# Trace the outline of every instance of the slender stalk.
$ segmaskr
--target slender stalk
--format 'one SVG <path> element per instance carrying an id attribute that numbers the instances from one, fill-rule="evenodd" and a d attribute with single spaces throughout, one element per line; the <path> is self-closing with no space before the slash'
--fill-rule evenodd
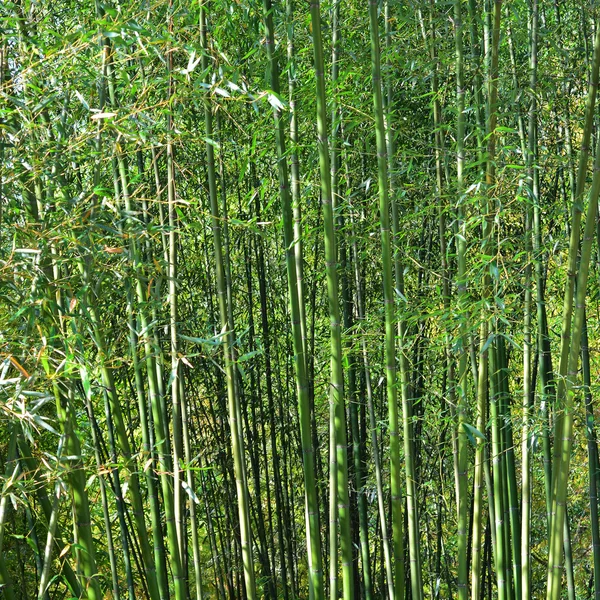
<path id="1" fill-rule="evenodd" d="M 180 395 L 182 407 L 182 431 L 184 454 L 184 458 L 186 467 L 185 471 L 186 481 L 189 499 L 189 509 L 194 572 L 194 584 L 196 600 L 203 600 L 203 593 L 201 565 L 201 552 L 199 538 L 199 525 L 197 517 L 196 506 L 199 502 L 195 492 L 195 478 L 191 466 L 192 461 L 191 448 L 189 414 L 183 382 L 183 378 L 180 378 Z"/>
<path id="2" fill-rule="evenodd" d="M 373 95 L 377 153 L 380 225 L 382 246 L 383 283 L 385 310 L 385 359 L 387 390 L 388 422 L 390 441 L 390 464 L 392 515 L 392 533 L 394 553 L 394 591 L 396 600 L 404 597 L 403 527 L 399 447 L 397 381 L 395 360 L 395 302 L 393 290 L 391 233 L 389 213 L 388 173 L 381 79 L 379 30 L 377 12 L 377 2 L 369 0 L 369 14 Z M 411 578 L 416 590 L 415 600 L 419 597 L 419 586 L 420 568 L 415 578 Z M 413 575 L 413 566 L 412 559 L 416 558 L 411 552 L 411 575 Z"/>
<path id="3" fill-rule="evenodd" d="M 334 397 L 330 393 L 329 424 L 329 594 L 330 600 L 338 600 L 338 561 L 339 557 L 338 538 L 338 455 L 337 441 L 338 437 L 338 407 Z M 339 161 L 340 157 L 339 136 L 341 117 L 337 100 L 338 91 L 337 82 L 339 74 L 340 40 L 339 20 L 340 16 L 340 0 L 334 0 L 332 12 L 332 33 L 331 38 L 332 52 L 331 69 L 332 97 L 331 119 L 332 127 L 330 140 L 331 150 L 330 154 L 331 178 L 332 210 L 334 214 L 339 214 Z M 337 264 L 339 258 L 336 253 L 334 260 Z M 348 560 L 344 556 L 341 561 Z"/>
<path id="4" fill-rule="evenodd" d="M 568 372 L 568 363 L 571 344 L 571 332 L 573 312 L 573 302 L 577 269 L 578 253 L 580 241 L 581 218 L 583 211 L 582 200 L 586 181 L 591 133 L 593 122 L 600 67 L 600 28 L 598 26 L 594 44 L 594 56 L 587 97 L 585 118 L 576 181 L 576 190 L 572 208 L 571 230 L 569 246 L 567 279 L 563 304 L 561 335 L 561 344 L 557 400 L 561 399 L 564 393 L 564 380 Z M 562 464 L 560 444 L 555 444 L 554 449 L 552 471 L 552 488 L 553 504 L 556 493 L 557 476 Z M 563 423 L 563 413 L 559 410 L 555 419 L 554 432 L 554 438 L 558 440 L 562 439 Z M 562 535 L 562 524 L 560 530 L 556 530 L 552 535 Z M 556 584 L 557 574 L 552 577 L 553 588 Z M 553 506 L 552 513 L 552 519 L 555 513 Z"/>
<path id="5" fill-rule="evenodd" d="M 120 600 L 120 593 L 118 571 L 115 549 L 106 488 L 106 477 L 102 475 L 98 477 L 102 503 L 106 539 L 110 565 L 114 600 Z M 91 426 L 91 436 L 93 444 L 96 467 L 99 472 L 102 464 L 101 445 L 94 417 L 92 403 L 92 387 L 90 378 L 86 367 L 82 366 L 80 369 L 80 374 L 82 385 L 84 390 L 86 407 Z"/>
<path id="6" fill-rule="evenodd" d="M 499 600 L 504 600 L 508 598 L 506 574 L 507 557 L 506 555 L 505 532 L 507 525 L 504 520 L 504 488 L 506 479 L 505 466 L 503 459 L 501 432 L 501 394 L 499 380 L 500 376 L 499 367 L 497 341 L 490 349 L 489 359 L 490 379 L 490 415 L 492 434 L 491 452 L 493 471 L 494 510 L 496 518 L 494 525 L 496 533 L 496 544 L 495 563 L 497 579 L 497 591 Z"/>
<path id="7" fill-rule="evenodd" d="M 6 458 L 4 463 L 6 482 L 3 487 L 0 499 L 0 589 L 5 596 L 7 600 L 15 600 L 15 591 L 14 584 L 7 570 L 3 548 L 5 526 L 9 513 L 8 503 L 10 486 L 11 487 L 19 473 L 19 465 L 16 460 L 17 456 L 17 438 L 18 434 L 17 427 L 13 425 L 10 432 Z M 0 77 L 0 86 L 3 80 Z"/>
<path id="8" fill-rule="evenodd" d="M 68 465 L 67 472 L 67 480 L 73 495 L 73 510 L 76 521 L 76 528 L 78 543 L 81 549 L 77 554 L 81 565 L 82 590 L 87 600 L 100 600 L 101 592 L 97 577 L 97 571 L 93 539 L 91 529 L 91 521 L 88 497 L 85 491 L 85 475 L 81 459 L 82 454 L 79 440 L 75 432 L 75 417 L 73 412 L 72 393 L 67 390 L 63 392 L 56 384 L 55 389 L 56 404 L 62 431 L 65 439 L 65 461 Z M 51 509 L 48 509 L 48 522 L 51 522 Z"/>
<path id="9" fill-rule="evenodd" d="M 381 541 L 383 552 L 384 567 L 388 600 L 394 600 L 394 575 L 387 523 L 387 519 L 383 487 L 383 479 L 380 461 L 379 444 L 377 436 L 377 422 L 373 402 L 372 384 L 368 358 L 367 342 L 363 334 L 361 340 L 364 374 L 367 399 L 367 407 L 369 419 L 369 426 L 371 441 L 371 449 L 375 472 L 379 523 L 381 528 Z M 358 246 L 353 227 L 352 230 L 352 243 L 355 283 L 357 309 L 359 322 L 364 323 L 365 317 L 364 301 L 362 291 L 362 286 L 360 274 Z M 375 565 L 372 572 L 376 572 Z M 382 578 L 384 574 L 382 569 Z"/>
<path id="10" fill-rule="evenodd" d="M 492 255 L 491 242 L 494 217 L 491 199 L 491 188 L 495 182 L 496 168 L 495 159 L 498 85 L 499 39 L 500 35 L 501 0 L 493 0 L 493 11 L 486 10 L 484 21 L 484 46 L 486 59 L 487 113 L 485 128 L 487 136 L 487 143 L 485 161 L 485 175 L 486 193 L 483 199 L 482 213 L 483 217 L 482 235 L 483 241 L 483 252 L 487 255 Z M 480 578 L 481 564 L 482 499 L 485 460 L 484 441 L 478 438 L 475 459 L 473 518 L 472 600 L 478 600 L 481 592 Z M 489 347 L 490 326 L 486 307 L 482 311 L 480 330 L 480 358 L 477 385 L 477 429 L 484 432 L 487 421 L 488 379 L 490 380 L 490 391 L 497 375 L 489 362 L 494 362 L 494 349 Z M 499 527 L 502 532 L 502 514 L 501 498 L 497 498 L 498 494 L 494 490 L 493 499 L 489 498 L 490 511 L 492 528 L 496 530 L 495 556 L 499 598 L 504 599 L 504 560 L 502 555 L 500 567 L 498 557 L 503 543 L 502 538 L 497 535 Z M 482 286 L 482 298 L 487 304 L 491 294 L 491 277 L 488 267 L 484 274 Z M 494 447 L 492 457 L 494 461 L 499 461 L 500 444 L 499 433 L 496 426 L 496 439 L 492 443 Z M 490 415 L 493 424 L 497 424 L 496 399 L 492 397 L 491 405 L 494 411 Z M 476 37 L 473 20 L 475 16 L 474 6 L 470 6 L 470 15 L 472 23 L 472 42 Z M 501 474 L 494 475 L 494 486 L 501 485 Z M 489 496 L 492 488 L 488 484 Z M 478 87 L 475 92 L 478 96 Z"/>
<path id="11" fill-rule="evenodd" d="M 566 503 L 567 485 L 571 455 L 575 388 L 575 379 L 577 375 L 585 313 L 585 304 L 592 245 L 595 235 L 598 201 L 600 190 L 600 137 L 597 144 L 593 179 L 586 216 L 586 220 L 577 275 L 577 287 L 572 328 L 568 327 L 570 336 L 562 339 L 561 350 L 561 364 L 563 355 L 568 350 L 568 366 L 565 378 L 558 381 L 557 402 L 564 406 L 564 413 L 558 428 L 561 434 L 560 438 L 555 436 L 555 446 L 559 446 L 559 452 L 555 452 L 555 463 L 553 467 L 552 515 L 549 545 L 547 600 L 556 600 L 560 597 L 562 582 L 562 555 L 566 514 Z M 572 262 L 576 264 L 581 214 L 578 219 L 575 213 L 583 211 L 575 205 L 573 209 L 571 241 L 575 247 L 569 246 L 574 255 Z M 600 27 L 598 26 L 595 44 L 593 73 L 592 78 L 597 84 L 600 59 Z M 567 308 L 567 297 L 571 292 L 571 278 L 569 275 L 565 293 L 565 308 Z M 569 305 L 568 312 L 573 312 L 573 306 Z M 569 265 L 572 257 L 570 252 Z M 563 323 L 563 332 L 566 327 Z"/>
<path id="12" fill-rule="evenodd" d="M 584 317 L 581 346 L 582 364 L 582 375 L 585 395 L 586 415 L 586 432 L 588 451 L 589 475 L 589 494 L 594 572 L 594 598 L 600 598 L 600 532 L 598 510 L 598 474 L 599 468 L 598 449 L 595 428 L 594 410 L 591 386 L 590 354 L 589 350 L 587 328 L 587 319 Z"/>
<path id="13" fill-rule="evenodd" d="M 180 363 L 178 349 L 177 324 L 178 316 L 177 272 L 178 266 L 177 248 L 178 244 L 178 223 L 176 199 L 173 135 L 174 122 L 172 109 L 166 114 L 166 156 L 167 180 L 168 242 L 168 259 L 167 263 L 168 283 L 169 326 L 170 340 L 171 370 L 170 374 L 172 411 L 174 516 L 179 558 L 182 568 L 181 574 L 176 575 L 183 590 L 186 586 L 187 575 L 184 566 L 184 559 L 187 544 L 184 517 L 184 499 L 182 493 L 182 466 L 184 462 L 182 432 L 182 411 L 179 380 L 180 376 Z M 166 52 L 166 60 L 168 84 L 168 103 L 171 108 L 175 101 L 175 94 L 173 74 L 173 49 L 168 45 Z M 168 34 L 173 35 L 173 0 L 169 0 L 167 17 Z"/>
<path id="14" fill-rule="evenodd" d="M 388 196 L 392 197 L 392 224 L 396 235 L 398 227 L 398 202 L 396 198 L 396 173 L 395 144 L 393 126 L 393 116 L 392 112 L 393 100 L 392 77 L 390 72 L 388 72 L 386 84 L 386 92 L 382 99 L 384 103 L 384 122 L 386 137 L 386 148 L 389 167 L 388 172 L 389 181 Z M 387 530 L 386 519 L 382 503 L 380 503 L 380 516 L 382 527 L 382 534 L 385 538 L 382 543 L 388 592 L 391 600 L 394 596 L 394 579 L 397 573 L 401 573 L 404 578 L 404 550 L 398 556 L 398 548 L 394 545 L 394 555 L 395 565 L 391 564 L 390 546 L 387 537 Z M 392 43 L 391 20 L 389 1 L 385 1 L 385 41 L 387 68 L 391 70 Z M 400 509 L 394 518 L 394 510 L 395 503 L 392 499 L 392 536 L 394 541 L 402 537 L 397 531 L 394 539 L 394 519 L 399 523 L 402 518 L 401 509 L 401 499 L 399 503 Z M 398 250 L 395 246 L 394 263 L 396 277 L 402 277 Z M 376 441 L 376 433 L 374 415 L 372 420 L 372 408 L 370 405 L 369 409 L 370 423 L 374 441 Z M 363 348 L 366 374 L 368 377 L 368 369 L 366 349 L 366 344 Z M 405 588 L 402 581 L 401 586 L 401 594 Z M 394 440 L 390 438 L 390 449 Z M 370 394 L 370 381 L 367 390 Z M 377 443 L 373 447 L 376 453 Z"/>
<path id="15" fill-rule="evenodd" d="M 528 176 L 531 188 L 530 202 L 527 206 L 525 217 L 526 254 L 524 313 L 523 391 L 522 412 L 523 429 L 521 438 L 522 472 L 521 494 L 522 498 L 521 509 L 521 599 L 529 600 L 531 593 L 531 557 L 530 553 L 531 537 L 531 442 L 530 428 L 532 395 L 532 350 L 531 346 L 532 270 L 531 254 L 532 248 L 532 237 L 533 209 L 538 203 L 539 180 L 537 167 L 537 100 L 536 96 L 537 80 L 538 7 L 538 0 L 533 0 L 531 11 L 531 24 L 530 81 L 531 100 L 529 116 L 528 137 Z"/>
<path id="16" fill-rule="evenodd" d="M 231 449 L 233 457 L 240 527 L 242 558 L 247 599 L 253 600 L 257 597 L 251 535 L 248 492 L 246 480 L 246 470 L 243 452 L 242 425 L 240 415 L 239 399 L 236 394 L 235 367 L 232 357 L 234 338 L 233 324 L 230 320 L 227 302 L 227 292 L 225 276 L 221 224 L 223 217 L 220 213 L 217 194 L 213 139 L 213 122 L 212 111 L 208 97 L 204 97 L 204 105 L 206 144 L 206 153 L 212 227 L 213 235 L 217 289 L 222 343 L 225 368 L 228 404 L 228 412 L 231 435 Z M 203 70 L 208 73 L 210 65 L 206 20 L 206 2 L 200 4 L 200 23 L 203 52 L 202 61 Z"/>
<path id="17" fill-rule="evenodd" d="M 455 31 L 457 122 L 456 140 L 457 164 L 457 201 L 459 208 L 458 236 L 456 234 L 458 272 L 457 277 L 457 286 L 461 311 L 460 320 L 461 351 L 459 359 L 458 382 L 458 411 L 457 432 L 458 454 L 457 466 L 458 536 L 458 600 L 468 600 L 468 559 L 467 555 L 468 537 L 468 444 L 466 427 L 467 415 L 467 382 L 468 366 L 466 297 L 466 230 L 463 205 L 465 155 L 464 150 L 465 128 L 465 96 L 463 46 L 463 26 L 461 4 L 463 0 L 454 0 L 454 25 Z"/>
<path id="18" fill-rule="evenodd" d="M 348 338 L 347 343 L 348 369 L 348 386 L 349 412 L 351 424 L 352 450 L 358 519 L 360 554 L 362 569 L 365 600 L 371 600 L 373 593 L 372 575 L 368 534 L 368 511 L 365 489 L 364 462 L 364 453 L 365 439 L 359 423 L 359 400 L 357 390 L 357 364 L 353 340 Z M 348 256 L 348 249 L 344 237 L 340 243 L 340 264 L 342 276 L 343 316 L 344 331 L 350 332 L 354 324 L 350 282 L 351 278 L 350 271 L 352 261 Z M 350 175 L 348 171 L 348 163 L 346 162 L 345 182 L 347 187 L 347 207 L 351 212 L 352 208 L 349 198 L 351 192 Z M 343 214 L 340 210 L 339 223 L 339 229 L 344 232 L 345 226 L 345 219 Z"/>
<path id="19" fill-rule="evenodd" d="M 301 288 L 302 276 L 298 277 L 297 264 L 299 251 L 300 255 L 299 263 L 303 263 L 298 238 L 294 244 L 294 220 L 290 195 L 287 166 L 285 137 L 281 112 L 275 106 L 273 110 L 276 136 L 281 207 L 282 213 L 289 302 L 291 314 L 295 373 L 303 464 L 303 472 L 305 491 L 305 505 L 307 525 L 306 538 L 309 572 L 309 588 L 311 596 L 316 600 L 323 600 L 324 597 L 318 499 L 316 486 L 313 435 L 311 428 L 311 412 L 307 370 L 305 331 L 301 324 L 305 323 L 304 308 L 304 299 Z M 274 29 L 272 15 L 272 6 L 270 0 L 264 0 L 265 21 L 267 36 L 266 46 L 270 72 L 271 86 L 275 93 L 279 93 L 279 71 L 274 52 Z"/>
<path id="20" fill-rule="evenodd" d="M 345 600 L 354 599 L 354 587 L 348 482 L 346 418 L 344 402 L 343 359 L 341 337 L 340 311 L 338 293 L 337 255 L 332 190 L 330 157 L 328 146 L 327 106 L 324 76 L 324 67 L 320 2 L 316 0 L 310 7 L 316 85 L 318 146 L 321 186 L 321 199 L 323 210 L 325 256 L 327 291 L 330 325 L 330 359 L 331 377 L 329 394 L 330 400 L 335 408 L 335 419 L 337 474 L 337 494 L 342 565 L 343 596 Z"/>

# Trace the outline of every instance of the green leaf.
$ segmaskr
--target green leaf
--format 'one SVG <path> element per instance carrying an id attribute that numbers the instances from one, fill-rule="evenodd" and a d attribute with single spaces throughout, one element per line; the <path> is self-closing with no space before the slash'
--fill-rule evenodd
<path id="1" fill-rule="evenodd" d="M 242 356 L 238 357 L 237 362 L 241 362 L 246 361 L 260 354 L 262 354 L 262 350 L 258 349 L 260 350 L 256 350 L 243 354 Z"/>
<path id="2" fill-rule="evenodd" d="M 216 346 L 220 345 L 222 343 L 220 338 L 221 336 L 216 337 L 207 339 L 203 338 L 189 336 L 181 334 L 178 334 L 178 337 L 184 340 L 194 343 L 203 345 Z"/>
<path id="3" fill-rule="evenodd" d="M 490 334 L 483 346 L 480 353 L 481 354 L 485 353 L 489 348 L 493 342 L 495 338 L 495 334 Z"/>
<path id="4" fill-rule="evenodd" d="M 476 443 L 475 437 L 479 438 L 485 441 L 486 439 L 485 435 L 475 427 L 465 422 L 463 424 L 464 429 L 469 440 L 474 446 Z"/>

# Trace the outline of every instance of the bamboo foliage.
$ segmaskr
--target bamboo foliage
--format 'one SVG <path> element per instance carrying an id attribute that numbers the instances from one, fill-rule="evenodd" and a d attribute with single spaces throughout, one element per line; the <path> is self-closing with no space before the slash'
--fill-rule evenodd
<path id="1" fill-rule="evenodd" d="M 482 0 L 323 3 L 159 0 L 153 3 L 12 1 L 0 5 L 0 593 L 5 598 L 176 599 L 425 598 L 571 599 L 599 596 L 597 407 L 600 150 L 595 118 L 600 51 L 597 15 L 590 3 Z"/>

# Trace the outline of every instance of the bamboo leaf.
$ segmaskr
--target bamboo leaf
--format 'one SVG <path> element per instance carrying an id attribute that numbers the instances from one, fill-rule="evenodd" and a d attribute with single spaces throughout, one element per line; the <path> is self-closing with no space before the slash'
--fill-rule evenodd
<path id="1" fill-rule="evenodd" d="M 185 480 L 181 480 L 181 484 L 183 488 L 187 493 L 190 498 L 195 504 L 199 505 L 200 501 L 197 495 Z"/>
<path id="2" fill-rule="evenodd" d="M 475 436 L 476 437 L 485 441 L 486 441 L 485 435 L 475 427 L 465 422 L 464 421 L 463 426 L 465 431 L 470 442 L 474 445 L 476 444 Z"/>

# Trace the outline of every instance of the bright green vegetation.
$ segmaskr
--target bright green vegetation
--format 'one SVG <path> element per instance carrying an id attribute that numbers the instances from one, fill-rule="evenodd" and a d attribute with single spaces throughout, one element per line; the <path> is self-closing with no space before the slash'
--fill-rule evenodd
<path id="1" fill-rule="evenodd" d="M 597 213 L 600 190 L 600 8 L 590 1 L 484 0 L 317 0 L 79 1 L 17 0 L 0 4 L 0 597 L 9 600 L 89 599 L 437 600 L 600 599 L 599 463 L 595 419 L 600 382 L 600 224 Z"/>

